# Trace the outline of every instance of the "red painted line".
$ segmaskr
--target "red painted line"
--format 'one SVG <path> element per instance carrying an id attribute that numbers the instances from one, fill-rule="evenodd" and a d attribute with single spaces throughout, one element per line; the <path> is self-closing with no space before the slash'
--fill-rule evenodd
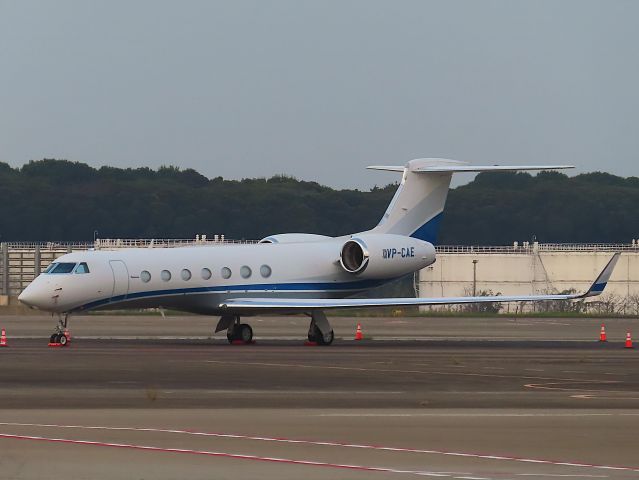
<path id="1" fill-rule="evenodd" d="M 68 444 L 117 448 L 150 451 L 168 453 L 191 454 L 245 460 L 249 460 L 284 464 L 323 467 L 373 472 L 395 473 L 399 473 L 419 475 L 429 475 L 429 472 L 397 469 L 389 468 L 358 465 L 338 464 L 307 460 L 299 460 L 274 457 L 265 457 L 253 455 L 210 451 L 159 447 L 143 445 L 104 442 L 85 440 L 81 440 L 35 436 L 4 434 L 0 434 L 0 438 L 8 439 L 37 441 Z"/>
<path id="2" fill-rule="evenodd" d="M 282 437 L 255 436 L 220 432 L 206 432 L 193 430 L 167 429 L 144 427 L 116 427 L 48 424 L 0 422 L 0 425 L 9 426 L 19 426 L 92 430 L 125 431 L 182 434 L 187 435 L 271 442 L 349 448 L 378 450 L 383 451 L 411 453 L 440 455 L 503 461 L 511 461 L 559 466 L 589 468 L 598 469 L 639 472 L 639 467 L 603 465 L 581 462 L 519 457 L 515 456 L 472 452 L 458 452 L 443 450 L 394 447 L 369 444 L 360 444 L 332 441 L 319 441 L 304 439 L 293 439 Z"/>

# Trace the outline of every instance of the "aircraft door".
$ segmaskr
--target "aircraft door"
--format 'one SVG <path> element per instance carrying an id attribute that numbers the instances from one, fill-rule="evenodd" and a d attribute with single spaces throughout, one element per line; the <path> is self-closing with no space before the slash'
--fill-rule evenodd
<path id="1" fill-rule="evenodd" d="M 126 265 L 123 261 L 119 260 L 113 260 L 109 262 L 113 273 L 113 287 L 112 298 L 125 295 L 128 293 L 129 285 L 129 274 Z"/>

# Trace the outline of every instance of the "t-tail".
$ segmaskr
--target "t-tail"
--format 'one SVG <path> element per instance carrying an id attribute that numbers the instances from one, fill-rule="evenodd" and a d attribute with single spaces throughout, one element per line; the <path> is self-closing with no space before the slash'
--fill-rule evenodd
<path id="1" fill-rule="evenodd" d="M 567 165 L 533 166 L 476 166 L 453 160 L 429 158 L 411 160 L 404 166 L 370 166 L 369 169 L 402 172 L 402 180 L 396 192 L 379 223 L 371 232 L 403 235 L 408 236 L 436 244 L 437 237 L 453 173 L 458 172 L 467 172 L 476 173 L 489 171 L 502 172 L 567 169 L 575 167 Z"/>

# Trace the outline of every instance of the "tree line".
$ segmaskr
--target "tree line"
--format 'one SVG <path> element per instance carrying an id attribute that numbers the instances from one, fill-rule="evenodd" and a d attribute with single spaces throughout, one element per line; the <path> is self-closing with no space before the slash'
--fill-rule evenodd
<path id="1" fill-rule="evenodd" d="M 101 167 L 97 169 L 83 163 L 51 159 L 30 162 L 18 169 L 0 161 L 0 241 L 91 240 L 96 229 L 102 238 L 190 238 L 199 233 L 223 233 L 229 238 L 257 239 L 274 233 L 303 232 L 336 236 L 372 228 L 378 222 L 397 187 L 393 184 L 362 191 L 355 189 L 336 190 L 316 183 L 283 176 L 226 181 L 223 177 L 208 178 L 194 170 L 169 166 L 157 169 Z M 600 172 L 569 177 L 561 173 L 543 172 L 534 176 L 526 173 L 481 173 L 470 183 L 451 190 L 441 226 L 438 244 L 506 245 L 516 241 L 537 240 L 541 242 L 626 242 L 639 237 L 639 177 L 624 178 Z"/>

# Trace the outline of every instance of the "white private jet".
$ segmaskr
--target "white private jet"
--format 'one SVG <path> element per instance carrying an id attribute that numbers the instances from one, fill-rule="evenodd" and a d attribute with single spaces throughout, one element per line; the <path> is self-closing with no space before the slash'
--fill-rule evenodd
<path id="1" fill-rule="evenodd" d="M 252 328 L 239 318 L 259 314 L 279 314 L 304 313 L 311 317 L 308 339 L 324 346 L 332 343 L 334 334 L 323 310 L 338 308 L 456 304 L 488 302 L 522 302 L 578 299 L 601 294 L 620 255 L 616 253 L 588 291 L 581 294 L 559 295 L 456 297 L 440 298 L 351 298 L 370 289 L 433 264 L 436 260 L 434 245 L 453 172 L 544 170 L 573 168 L 565 165 L 545 166 L 471 166 L 459 161 L 439 159 L 416 159 L 403 166 L 377 166 L 368 168 L 402 173 L 402 179 L 397 191 L 378 225 L 370 230 L 338 238 L 319 235 L 295 233 L 272 235 L 253 245 L 205 245 L 170 248 L 129 249 L 106 251 L 85 251 L 64 255 L 57 259 L 22 292 L 18 300 L 29 306 L 58 314 L 59 322 L 51 342 L 67 344 L 65 332 L 69 314 L 93 310 L 116 309 L 167 308 L 196 313 L 221 316 L 215 331 L 227 330 L 228 341 L 251 342 L 253 335 Z"/>

